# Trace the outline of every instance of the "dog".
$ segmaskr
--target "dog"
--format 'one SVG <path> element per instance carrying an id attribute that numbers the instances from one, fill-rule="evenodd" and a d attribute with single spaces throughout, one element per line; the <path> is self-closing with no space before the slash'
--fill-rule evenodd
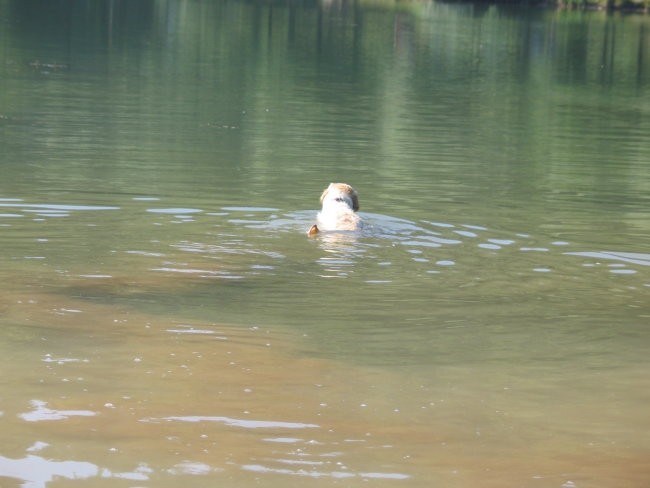
<path id="1" fill-rule="evenodd" d="M 352 231 L 359 230 L 362 225 L 362 220 L 356 213 L 359 209 L 359 200 L 357 191 L 350 185 L 343 183 L 331 183 L 323 192 L 320 198 L 322 206 L 321 210 L 317 216 L 317 224 L 313 225 L 308 232 L 308 236 L 315 236 L 320 230 L 327 231 Z"/>

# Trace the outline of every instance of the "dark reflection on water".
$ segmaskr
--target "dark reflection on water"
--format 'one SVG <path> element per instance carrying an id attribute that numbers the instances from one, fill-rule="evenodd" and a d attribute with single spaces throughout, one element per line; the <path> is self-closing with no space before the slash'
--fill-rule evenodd
<path id="1" fill-rule="evenodd" d="M 650 105 L 650 23 L 645 16 L 424 2 L 188 2 L 170 1 L 42 2 L 5 0 L 0 8 L 0 348 L 4 394 L 0 399 L 0 475 L 18 486 L 43 487 L 75 480 L 97 486 L 203 486 L 220 482 L 232 486 L 366 485 L 369 481 L 402 486 L 641 487 L 647 482 L 647 394 L 650 269 Z M 346 181 L 360 190 L 363 232 L 305 235 L 315 219 L 320 192 L 331 181 Z"/>

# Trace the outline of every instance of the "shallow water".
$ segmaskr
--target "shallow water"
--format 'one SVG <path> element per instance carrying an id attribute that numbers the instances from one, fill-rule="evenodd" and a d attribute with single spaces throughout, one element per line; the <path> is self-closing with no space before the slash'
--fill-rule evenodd
<path id="1" fill-rule="evenodd" d="M 170 2 L 63 4 L 41 11 L 25 0 L 2 8 L 0 123 L 0 384 L 0 485 L 29 487 L 86 486 L 329 486 L 644 487 L 648 478 L 648 346 L 650 315 L 650 139 L 650 26 L 647 18 L 403 2 L 398 10 L 345 5 Z M 363 232 L 307 235 L 323 188 L 335 180 L 351 183 L 360 191 Z"/>

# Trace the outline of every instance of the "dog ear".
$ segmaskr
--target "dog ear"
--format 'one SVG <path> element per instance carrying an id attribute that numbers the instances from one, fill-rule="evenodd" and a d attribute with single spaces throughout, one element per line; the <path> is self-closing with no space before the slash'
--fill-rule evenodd
<path id="1" fill-rule="evenodd" d="M 354 211 L 358 211 L 360 207 L 359 205 L 359 201 L 358 194 L 351 186 L 350 188 L 350 195 L 352 199 L 353 205 L 353 209 Z"/>

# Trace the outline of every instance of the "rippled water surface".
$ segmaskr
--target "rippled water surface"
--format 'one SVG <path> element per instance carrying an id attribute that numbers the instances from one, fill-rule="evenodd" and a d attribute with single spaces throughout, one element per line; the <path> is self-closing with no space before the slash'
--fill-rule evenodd
<path id="1" fill-rule="evenodd" d="M 650 478 L 648 360 L 650 302 L 650 25 L 647 17 L 411 2 L 384 5 L 340 2 L 160 2 L 0 2 L 0 427 L 0 486 L 46 487 L 307 486 L 643 488 Z M 347 181 L 360 191 L 363 231 L 305 236 L 317 213 L 319 195 L 330 181 Z"/>

